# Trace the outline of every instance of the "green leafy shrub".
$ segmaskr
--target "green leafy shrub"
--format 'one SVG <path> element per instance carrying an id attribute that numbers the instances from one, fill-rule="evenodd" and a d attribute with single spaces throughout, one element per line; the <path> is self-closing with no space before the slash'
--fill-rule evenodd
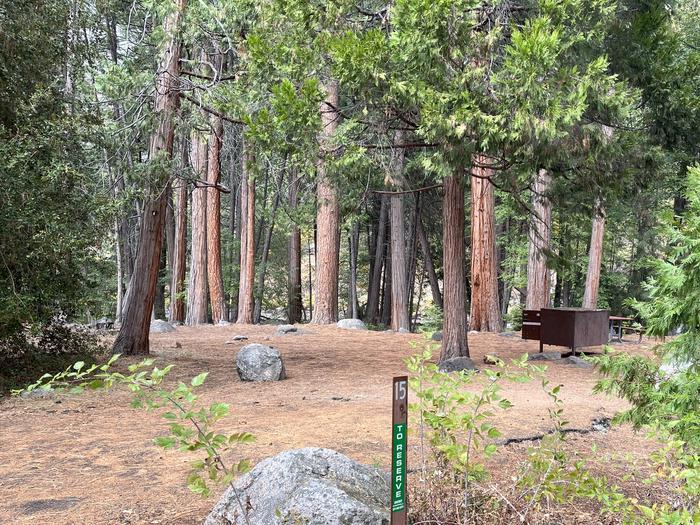
<path id="1" fill-rule="evenodd" d="M 421 316 L 421 325 L 420 330 L 421 332 L 430 334 L 442 330 L 443 326 L 443 310 L 431 302 L 425 308 Z"/>
<path id="2" fill-rule="evenodd" d="M 21 331 L 0 339 L 0 395 L 26 384 L 34 378 L 38 369 L 57 374 L 75 361 L 82 361 L 91 364 L 105 355 L 108 349 L 106 344 L 95 331 L 88 327 L 66 322 L 65 316 L 56 316 L 49 322 L 33 329 L 28 327 Z"/>
<path id="3" fill-rule="evenodd" d="M 521 305 L 517 305 L 510 308 L 508 312 L 504 317 L 505 323 L 510 326 L 513 331 L 520 331 L 522 328 L 522 323 L 523 311 Z"/>
<path id="4" fill-rule="evenodd" d="M 489 476 L 484 462 L 498 451 L 496 440 L 502 435 L 493 422 L 497 411 L 512 408 L 512 403 L 502 395 L 500 384 L 504 381 L 524 382 L 542 373 L 544 368 L 528 364 L 526 355 L 514 361 L 512 369 L 507 368 L 504 362 L 499 360 L 495 371 L 485 368 L 478 373 L 474 371 L 442 373 L 431 359 L 437 345 L 428 345 L 424 351 L 407 359 L 407 366 L 411 374 L 409 382 L 415 401 L 409 405 L 409 410 L 419 434 L 421 455 L 420 481 L 413 490 L 412 500 L 419 502 L 412 510 L 413 518 L 419 521 L 442 519 L 468 512 L 473 513 L 475 507 L 489 507 L 489 499 L 478 484 Z"/>
<path id="5" fill-rule="evenodd" d="M 233 488 L 232 481 L 237 474 L 245 472 L 250 468 L 249 460 L 242 459 L 231 464 L 224 459 L 226 452 L 238 445 L 254 442 L 254 436 L 248 432 L 234 433 L 229 435 L 216 432 L 214 425 L 231 412 L 229 404 L 216 402 L 208 405 L 202 405 L 195 391 L 205 382 L 208 373 L 202 373 L 192 378 L 188 384 L 179 381 L 174 388 L 166 388 L 162 384 L 174 365 L 159 368 L 151 358 L 128 366 L 128 374 L 111 370 L 120 356 L 114 354 L 107 363 L 88 365 L 80 360 L 63 371 L 53 375 L 47 373 L 26 388 L 13 391 L 13 396 L 38 390 L 64 390 L 76 395 L 86 390 L 103 390 L 118 386 L 126 387 L 133 395 L 131 407 L 159 411 L 167 422 L 168 434 L 154 439 L 155 444 L 166 449 L 176 448 L 182 451 L 203 453 L 204 457 L 193 462 L 187 481 L 191 491 L 205 496 L 210 494 L 210 482 L 228 484 Z M 239 504 L 244 516 L 247 514 L 240 499 Z"/>

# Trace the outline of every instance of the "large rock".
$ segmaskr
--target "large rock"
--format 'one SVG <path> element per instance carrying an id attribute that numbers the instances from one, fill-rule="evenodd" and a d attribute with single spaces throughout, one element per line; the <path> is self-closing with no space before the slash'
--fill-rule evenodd
<path id="1" fill-rule="evenodd" d="M 444 361 L 440 362 L 438 368 L 440 372 L 446 373 L 465 370 L 472 371 L 478 371 L 478 369 L 470 358 L 464 357 L 454 357 L 456 358 L 451 358 Z"/>
<path id="2" fill-rule="evenodd" d="M 365 330 L 368 328 L 363 321 L 359 319 L 343 319 L 337 322 L 337 327 L 345 329 L 354 329 Z"/>
<path id="3" fill-rule="evenodd" d="M 263 461 L 250 472 L 234 482 L 235 494 L 233 488 L 229 487 L 206 519 L 205 525 L 310 525 L 389 525 L 389 476 L 378 469 L 362 465 L 332 450 L 317 448 L 305 448 L 286 451 Z M 246 510 L 248 521 L 244 517 L 239 500 Z"/>
<path id="4" fill-rule="evenodd" d="M 163 320 L 156 319 L 151 321 L 150 328 L 150 333 L 167 333 L 172 332 L 176 330 L 171 324 Z"/>
<path id="5" fill-rule="evenodd" d="M 286 377 L 284 365 L 279 351 L 271 347 L 260 344 L 255 343 L 244 346 L 238 353 L 236 359 L 237 372 L 242 381 L 275 381 L 284 379 Z"/>

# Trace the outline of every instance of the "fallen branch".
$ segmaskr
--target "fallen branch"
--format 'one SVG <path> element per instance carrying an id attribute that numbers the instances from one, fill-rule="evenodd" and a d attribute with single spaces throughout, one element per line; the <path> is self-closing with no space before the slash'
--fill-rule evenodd
<path id="1" fill-rule="evenodd" d="M 558 432 L 564 434 L 586 434 L 594 432 L 600 432 L 605 431 L 610 428 L 610 418 L 602 417 L 593 420 L 591 426 L 586 428 L 567 428 L 559 430 L 551 430 L 545 433 L 529 436 L 508 438 L 495 441 L 495 444 L 501 446 L 505 446 L 516 443 L 520 443 L 540 440 L 547 436 L 552 435 Z"/>

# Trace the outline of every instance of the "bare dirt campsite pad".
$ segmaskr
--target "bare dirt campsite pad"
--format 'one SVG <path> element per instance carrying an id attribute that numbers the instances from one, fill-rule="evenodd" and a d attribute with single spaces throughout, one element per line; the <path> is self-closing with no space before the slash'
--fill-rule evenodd
<path id="1" fill-rule="evenodd" d="M 197 328 L 179 327 L 175 333 L 152 335 L 152 353 L 159 365 L 174 364 L 173 379 L 185 379 L 205 370 L 211 372 L 201 392 L 205 402 L 221 401 L 232 405 L 232 414 L 220 424 L 222 432 L 249 431 L 257 437 L 256 443 L 240 448 L 240 455 L 256 461 L 286 449 L 309 446 L 329 447 L 363 462 L 388 468 L 390 455 L 390 401 L 392 376 L 406 373 L 403 360 L 414 352 L 410 342 L 424 343 L 422 336 L 307 326 L 301 335 L 276 335 L 274 326 L 212 326 Z M 175 451 L 164 451 L 152 444 L 153 437 L 164 434 L 165 421 L 156 414 L 130 409 L 128 392 L 116 391 L 35 400 L 5 399 L 0 402 L 0 523 L 102 524 L 107 523 L 180 524 L 201 523 L 219 494 L 205 500 L 189 492 L 185 480 L 192 456 Z M 597 374 L 592 370 L 555 362 L 547 363 L 549 380 L 561 383 L 567 418 L 573 427 L 588 427 L 594 418 L 609 417 L 624 406 L 619 400 L 591 395 Z M 537 380 L 529 383 L 505 385 L 506 395 L 515 405 L 496 422 L 505 437 L 526 436 L 547 431 L 551 425 L 546 413 L 550 403 Z M 601 469 L 615 481 L 628 472 L 622 460 L 627 453 L 644 457 L 654 445 L 625 427 L 609 431 L 570 437 L 572 444 L 585 454 L 595 443 Z M 247 342 L 261 342 L 281 350 L 289 379 L 274 383 L 240 383 L 235 371 L 235 352 Z M 506 359 L 537 352 L 537 342 L 523 341 L 516 335 L 470 334 L 471 355 L 480 367 L 484 354 L 495 354 Z M 503 466 L 494 482 L 508 484 L 513 469 L 526 452 L 527 444 L 506 446 L 499 461 Z M 598 523 L 590 508 L 573 508 L 566 523 Z M 625 345 L 625 350 L 643 352 L 652 345 L 646 342 L 641 345 Z M 237 334 L 249 336 L 248 341 L 223 344 Z"/>

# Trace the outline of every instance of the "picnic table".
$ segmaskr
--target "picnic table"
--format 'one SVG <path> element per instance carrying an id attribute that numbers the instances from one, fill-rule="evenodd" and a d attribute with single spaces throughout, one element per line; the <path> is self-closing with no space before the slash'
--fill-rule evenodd
<path id="1" fill-rule="evenodd" d="M 639 334 L 639 343 L 641 341 L 644 330 L 640 327 L 632 326 L 631 323 L 634 319 L 630 317 L 618 316 L 609 316 L 609 341 L 623 342 L 623 335 L 625 331 L 637 333 Z"/>

